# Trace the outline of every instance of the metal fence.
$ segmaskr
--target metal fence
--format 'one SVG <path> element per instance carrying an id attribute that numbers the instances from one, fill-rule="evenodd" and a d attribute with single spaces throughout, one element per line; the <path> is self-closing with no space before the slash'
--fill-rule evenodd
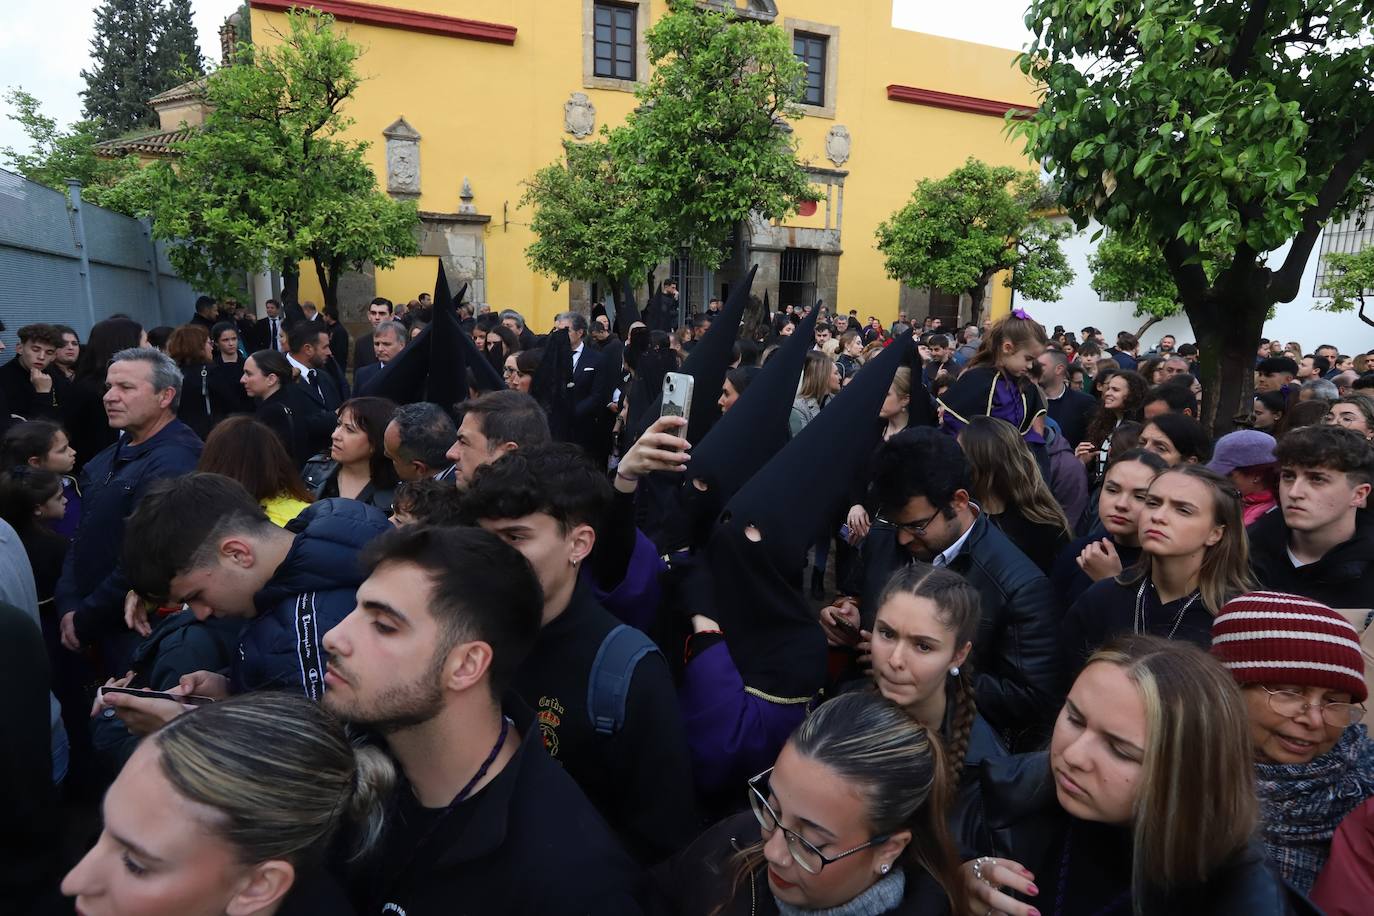
<path id="1" fill-rule="evenodd" d="M 182 324 L 192 316 L 196 291 L 175 274 L 166 256 L 164 243 L 153 241 L 146 223 L 81 201 L 78 188 L 68 195 L 0 169 L 0 317 L 6 328 L 0 337 L 10 349 L 3 357 L 10 357 L 17 342 L 16 330 L 24 324 L 38 321 L 68 325 L 76 329 L 84 342 L 92 324 L 114 314 L 125 314 L 148 327 Z"/>

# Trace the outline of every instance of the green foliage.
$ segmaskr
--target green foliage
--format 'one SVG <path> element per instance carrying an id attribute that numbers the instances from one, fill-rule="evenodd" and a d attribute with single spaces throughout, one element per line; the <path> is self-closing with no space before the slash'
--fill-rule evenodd
<path id="1" fill-rule="evenodd" d="M 80 72 L 86 83 L 84 110 L 88 120 L 99 122 L 105 139 L 157 124 L 155 113 L 146 103 L 151 97 L 203 72 L 203 61 L 198 48 L 188 0 L 106 0 L 96 10 L 94 32 L 90 42 L 93 68 Z"/>
<path id="2" fill-rule="evenodd" d="M 1062 183 L 1061 201 L 1081 227 L 1094 218 L 1110 231 L 1137 230 L 1161 251 L 1201 345 L 1208 410 L 1221 430 L 1232 413 L 1248 403 L 1249 364 L 1270 306 L 1296 298 L 1307 261 L 1323 225 L 1357 207 L 1374 188 L 1374 97 L 1367 84 L 1374 61 L 1370 5 L 1356 0 L 1032 0 L 1025 21 L 1035 37 L 1019 66 L 1044 86 L 1037 115 L 1013 126 L 1034 158 L 1048 162 Z M 1212 277 L 1203 266 L 1204 246 L 1226 253 Z M 1260 256 L 1293 242 L 1281 266 L 1271 270 Z"/>
<path id="3" fill-rule="evenodd" d="M 1137 232 L 1107 232 L 1088 260 L 1093 290 L 1106 301 L 1134 301 L 1136 316 L 1163 319 L 1178 314 L 1182 309 L 1177 286 L 1157 246 Z"/>
<path id="4" fill-rule="evenodd" d="M 43 185 L 66 192 L 68 178 L 82 181 L 82 199 L 103 206 L 111 206 L 113 198 L 106 199 L 110 192 L 123 178 L 137 171 L 136 159 L 131 156 L 114 159 L 99 158 L 93 150 L 102 133 L 98 122 L 83 120 L 61 130 L 55 120 L 43 114 L 38 99 L 21 89 L 12 89 L 4 96 L 11 108 L 8 117 L 19 124 L 30 143 L 26 153 L 9 146 L 0 150 L 0 159 L 24 177 Z"/>
<path id="5" fill-rule="evenodd" d="M 888 275 L 912 287 L 933 287 L 952 293 L 967 293 L 973 298 L 975 317 L 980 310 L 986 284 L 997 272 L 1008 271 L 1006 285 L 1031 298 L 1054 302 L 1073 277 L 1059 243 L 1071 233 L 1071 227 L 1056 222 L 1039 211 L 1043 189 L 1036 174 L 1007 167 L 992 167 L 972 157 L 943 179 L 919 181 L 910 201 L 877 228 L 876 235 Z"/>
<path id="6" fill-rule="evenodd" d="M 533 227 L 540 238 L 526 251 L 533 268 L 562 279 L 626 278 L 682 251 L 710 267 L 718 266 L 727 254 L 725 245 L 736 225 L 753 215 L 767 220 L 784 218 L 800 201 L 817 199 L 804 170 L 795 160 L 796 144 L 784 124 L 802 116 L 797 104 L 805 71 L 780 28 L 680 0 L 670 0 L 669 10 L 645 35 L 653 72 L 637 93 L 640 104 L 621 127 L 603 131 L 585 155 L 568 144 L 565 160 L 543 168 L 528 182 L 523 204 L 534 209 Z"/>
<path id="7" fill-rule="evenodd" d="M 538 238 L 526 249 L 530 266 L 538 272 L 565 279 L 578 278 L 599 280 L 614 290 L 621 278 L 641 276 L 658 262 L 663 253 L 659 227 L 640 196 L 627 188 L 615 165 L 608 142 L 604 138 L 588 144 L 565 143 L 565 161 L 541 168 L 527 184 L 521 205 L 535 208 L 531 227 Z"/>
<path id="8" fill-rule="evenodd" d="M 1358 316 L 1367 323 L 1374 325 L 1374 321 L 1365 316 L 1366 299 L 1374 290 L 1374 247 L 1367 247 L 1356 253 L 1330 253 L 1325 256 L 1325 285 L 1331 296 L 1331 302 L 1317 307 L 1327 311 L 1338 312 L 1350 311 L 1358 308 Z"/>
<path id="9" fill-rule="evenodd" d="M 293 277 L 300 260 L 313 260 L 328 302 L 334 305 L 339 274 L 369 262 L 383 268 L 418 251 L 416 210 L 412 203 L 395 201 L 380 192 L 363 155 L 368 145 L 338 139 L 351 122 L 341 111 L 360 83 L 354 65 L 360 50 L 334 30 L 332 16 L 293 11 L 288 17 L 289 29 L 281 45 L 240 55 L 234 64 L 208 76 L 207 101 L 214 107 L 203 127 L 177 146 L 177 164 L 155 163 L 129 193 L 153 215 L 155 236 L 175 242 L 169 254 L 179 273 L 199 288 L 220 292 L 231 286 L 234 272 L 261 270 L 265 261 Z"/>

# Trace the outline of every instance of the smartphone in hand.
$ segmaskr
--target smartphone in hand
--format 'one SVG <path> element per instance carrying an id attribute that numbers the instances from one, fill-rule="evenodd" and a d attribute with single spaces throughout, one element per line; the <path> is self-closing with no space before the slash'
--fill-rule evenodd
<path id="1" fill-rule="evenodd" d="M 98 689 L 98 693 L 102 696 L 106 694 L 125 694 L 133 696 L 167 700 L 184 705 L 197 706 L 204 705 L 214 702 L 213 698 L 195 695 L 177 695 L 165 692 L 139 688 L 108 686 L 103 686 Z"/>
<path id="2" fill-rule="evenodd" d="M 674 372 L 665 373 L 663 384 L 660 416 L 680 416 L 689 421 L 694 381 L 691 375 Z"/>

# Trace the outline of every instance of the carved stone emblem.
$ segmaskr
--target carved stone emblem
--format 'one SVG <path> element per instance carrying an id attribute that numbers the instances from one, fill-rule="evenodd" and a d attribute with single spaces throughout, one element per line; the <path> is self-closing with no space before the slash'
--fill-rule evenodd
<path id="1" fill-rule="evenodd" d="M 394 197 L 411 198 L 420 196 L 419 134 L 401 117 L 382 132 L 386 140 L 387 190 Z"/>
<path id="2" fill-rule="evenodd" d="M 565 118 L 565 131 L 580 139 L 587 137 L 594 132 L 596 113 L 594 105 L 585 93 L 574 92 L 564 106 Z"/>
<path id="3" fill-rule="evenodd" d="M 826 137 L 825 146 L 826 155 L 837 168 L 841 166 L 849 159 L 851 148 L 851 137 L 846 127 L 838 124 L 831 127 Z"/>

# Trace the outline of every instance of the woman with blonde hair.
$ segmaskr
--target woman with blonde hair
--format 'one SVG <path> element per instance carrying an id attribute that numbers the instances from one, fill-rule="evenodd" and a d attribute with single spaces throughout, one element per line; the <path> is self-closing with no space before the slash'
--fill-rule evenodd
<path id="1" fill-rule="evenodd" d="M 818 912 L 838 914 L 966 914 L 965 893 L 947 823 L 951 785 L 939 741 L 898 706 L 880 695 L 866 691 L 846 694 L 823 704 L 794 731 L 772 766 L 747 782 L 751 811 L 722 820 L 656 874 L 671 912 L 687 916 L 764 916 Z"/>
<path id="2" fill-rule="evenodd" d="M 955 827 L 963 848 L 983 853 L 962 867 L 975 912 L 1028 916 L 1037 912 L 1068 914 L 1225 914 L 1229 916 L 1281 916 L 1297 898 L 1269 868 L 1255 834 L 1258 818 L 1244 703 L 1227 671 L 1196 647 L 1147 636 L 1130 636 L 1096 652 L 1074 682 L 1057 720 L 1048 751 L 989 761 L 973 790 L 963 798 Z"/>
<path id="3" fill-rule="evenodd" d="M 393 765 L 380 749 L 352 746 L 341 724 L 311 700 L 282 693 L 255 693 L 204 706 L 174 719 L 141 743 L 122 770 L 104 799 L 104 829 L 95 845 L 63 881 L 62 890 L 86 916 L 221 916 L 226 913 L 265 916 L 312 913 L 351 914 L 354 910 L 322 865 L 344 827 L 352 843 L 343 853 L 357 859 L 369 851 L 381 835 L 384 799 L 396 781 Z"/>
<path id="4" fill-rule="evenodd" d="M 1191 642 L 1206 650 L 1210 645 L 1213 619 L 1227 601 L 1253 588 L 1241 493 L 1230 480 L 1199 465 L 1185 464 L 1160 472 L 1150 484 L 1137 522 L 1141 551 L 1140 561 L 1114 578 L 1101 580 L 1088 588 L 1070 608 L 1062 624 L 1062 645 L 1070 670 L 1077 670 L 1093 651 L 1122 633 L 1149 634 Z"/>
<path id="5" fill-rule="evenodd" d="M 814 350 L 807 352 L 803 365 L 800 384 L 789 419 L 789 428 L 792 437 L 796 437 L 840 389 L 840 380 L 837 366 L 831 357 L 821 351 Z"/>
<path id="6" fill-rule="evenodd" d="M 1072 541 L 1073 532 L 1065 514 L 1045 481 L 1029 448 L 1017 430 L 1004 420 L 988 416 L 972 417 L 959 434 L 958 441 L 969 463 L 975 500 L 986 515 L 1034 564 L 1047 574 L 1051 571 L 1056 555 Z"/>

